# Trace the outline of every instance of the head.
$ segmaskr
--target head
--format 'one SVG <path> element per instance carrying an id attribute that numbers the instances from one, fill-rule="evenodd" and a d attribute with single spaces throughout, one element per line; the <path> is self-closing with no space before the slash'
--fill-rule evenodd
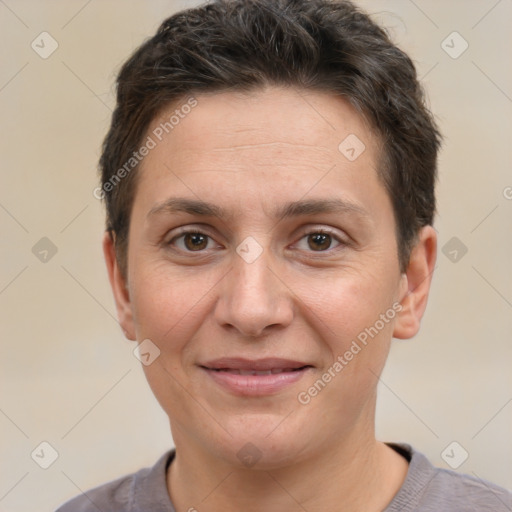
<path id="1" fill-rule="evenodd" d="M 428 109 L 411 60 L 389 40 L 385 32 L 349 2 L 321 0 L 219 1 L 172 16 L 124 65 L 118 77 L 117 104 L 101 156 L 102 192 L 107 210 L 105 252 L 121 325 L 130 340 L 149 340 L 160 355 L 144 368 L 151 387 L 170 418 L 175 441 L 184 440 L 235 463 L 237 450 L 250 442 L 262 452 L 261 464 L 274 466 L 329 446 L 343 432 L 346 438 L 372 432 L 376 382 L 386 360 L 391 337 L 408 338 L 416 334 L 426 303 L 437 243 L 432 225 L 435 209 L 434 189 L 439 135 Z M 275 386 L 262 393 L 231 387 L 218 367 L 234 365 L 233 357 L 265 369 L 271 359 L 293 362 L 295 374 L 284 387 Z"/>

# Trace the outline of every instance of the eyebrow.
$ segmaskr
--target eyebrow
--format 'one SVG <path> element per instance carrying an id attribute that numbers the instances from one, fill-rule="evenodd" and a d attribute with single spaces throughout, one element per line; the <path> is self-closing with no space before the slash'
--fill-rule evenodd
<path id="1" fill-rule="evenodd" d="M 319 214 L 355 214 L 360 217 L 369 218 L 371 214 L 359 205 L 349 201 L 336 198 L 328 198 L 326 199 L 320 199 L 300 200 L 287 203 L 273 210 L 272 217 L 277 220 L 282 220 L 286 218 Z M 222 220 L 232 219 L 235 215 L 229 213 L 223 208 L 215 204 L 200 200 L 180 197 L 172 197 L 153 207 L 148 213 L 148 218 L 158 214 L 186 213 L 191 215 L 207 217 L 216 217 Z"/>

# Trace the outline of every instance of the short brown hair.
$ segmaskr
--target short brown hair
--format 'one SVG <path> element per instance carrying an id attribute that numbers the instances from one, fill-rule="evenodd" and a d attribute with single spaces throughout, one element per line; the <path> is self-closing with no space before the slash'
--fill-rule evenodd
<path id="1" fill-rule="evenodd" d="M 153 119 L 169 104 L 202 92 L 249 91 L 269 85 L 294 86 L 344 97 L 367 119 L 382 141 L 383 152 L 378 172 L 392 201 L 396 223 L 398 253 L 401 270 L 405 271 L 419 228 L 432 223 L 435 212 L 435 189 L 437 158 L 441 138 L 429 109 L 425 105 L 424 94 L 411 59 L 391 42 L 385 31 L 347 0 L 215 0 L 204 5 L 179 12 L 163 22 L 155 35 L 139 47 L 123 66 L 117 78 L 117 102 L 110 129 L 104 141 L 100 165 L 107 216 L 107 229 L 115 235 L 117 257 L 122 270 L 126 269 L 127 247 L 130 216 L 136 190 L 137 165 L 112 186 L 112 178 L 139 148 Z"/>

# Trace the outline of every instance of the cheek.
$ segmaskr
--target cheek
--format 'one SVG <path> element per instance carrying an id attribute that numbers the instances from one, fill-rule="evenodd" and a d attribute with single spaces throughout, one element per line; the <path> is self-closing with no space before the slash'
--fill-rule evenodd
<path id="1" fill-rule="evenodd" d="M 170 272 L 169 265 L 161 262 L 153 265 L 149 264 L 137 266 L 140 270 L 133 278 L 133 293 L 132 307 L 138 340 L 148 338 L 158 344 L 161 351 L 170 352 L 179 351 L 188 338 L 196 331 L 201 322 L 201 318 L 208 300 L 209 293 L 214 287 L 216 280 L 204 273 L 200 273 L 192 267 L 179 272 Z"/>
<path id="2" fill-rule="evenodd" d="M 396 285 L 389 274 L 351 269 L 324 279 L 311 278 L 297 283 L 297 294 L 305 305 L 304 312 L 310 311 L 311 319 L 317 318 L 316 323 L 322 332 L 328 333 L 327 338 L 333 340 L 333 348 L 337 345 L 343 348 L 347 340 L 355 338 L 358 334 L 374 324 L 387 310 L 392 309 Z M 379 324 L 380 329 L 387 332 L 391 327 L 391 322 L 387 321 L 385 329 Z"/>
<path id="3" fill-rule="evenodd" d="M 392 307 L 393 300 L 388 282 L 376 281 L 372 278 L 362 279 L 359 273 L 357 278 L 350 279 L 346 276 L 332 281 L 327 291 L 318 289 L 312 294 L 309 286 L 309 299 L 316 296 L 316 300 L 305 302 L 306 306 L 305 310 L 310 310 L 309 319 L 311 329 L 317 333 L 325 355 L 321 371 L 316 374 L 303 387 L 303 392 L 311 393 L 313 407 L 320 411 L 325 410 L 327 406 L 331 412 L 332 428 L 340 428 L 339 417 L 348 424 L 356 421 L 363 412 L 372 409 L 367 407 L 375 398 L 376 385 L 388 355 L 396 311 Z"/>
<path id="4" fill-rule="evenodd" d="M 176 419 L 191 417 L 198 417 L 201 422 L 202 410 L 185 390 L 188 386 L 187 364 L 191 359 L 188 355 L 190 351 L 191 342 L 200 330 L 209 306 L 209 292 L 214 290 L 214 286 L 218 279 L 214 280 L 195 271 L 195 276 L 188 272 L 170 272 L 169 265 L 158 263 L 154 265 L 139 266 L 139 273 L 134 277 L 133 310 L 138 342 L 149 338 L 160 350 L 159 356 L 150 365 L 142 366 L 149 385 L 162 408 Z M 202 429 L 210 428 L 206 419 Z"/>
<path id="5" fill-rule="evenodd" d="M 354 271 L 329 281 L 329 286 L 320 286 L 312 280 L 302 290 L 301 297 L 305 303 L 304 314 L 308 316 L 311 329 L 317 333 L 325 355 L 323 362 L 323 372 L 330 371 L 333 382 L 324 398 L 332 394 L 333 403 L 344 404 L 344 408 L 352 404 L 355 408 L 362 396 L 372 397 L 378 376 L 381 372 L 388 355 L 396 312 L 393 307 L 394 295 L 394 283 L 389 275 Z"/>

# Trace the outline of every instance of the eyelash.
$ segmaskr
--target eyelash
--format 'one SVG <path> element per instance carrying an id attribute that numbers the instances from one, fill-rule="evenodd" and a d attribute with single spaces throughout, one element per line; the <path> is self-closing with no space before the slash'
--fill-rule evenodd
<path id="1" fill-rule="evenodd" d="M 315 254 L 323 254 L 330 253 L 350 244 L 347 241 L 343 240 L 333 232 L 324 228 L 317 228 L 309 231 L 303 234 L 299 241 L 300 241 L 312 235 L 321 234 L 330 236 L 332 240 L 338 242 L 338 246 L 322 251 L 312 251 L 314 250 L 306 251 Z M 210 240 L 214 240 L 209 235 L 201 231 L 194 229 L 188 229 L 184 228 L 181 232 L 166 243 L 167 246 L 171 246 L 179 239 L 187 235 L 201 235 L 205 236 Z M 203 253 L 208 249 L 197 250 L 199 251 L 193 251 L 186 249 L 178 249 L 189 254 L 199 253 Z"/>

